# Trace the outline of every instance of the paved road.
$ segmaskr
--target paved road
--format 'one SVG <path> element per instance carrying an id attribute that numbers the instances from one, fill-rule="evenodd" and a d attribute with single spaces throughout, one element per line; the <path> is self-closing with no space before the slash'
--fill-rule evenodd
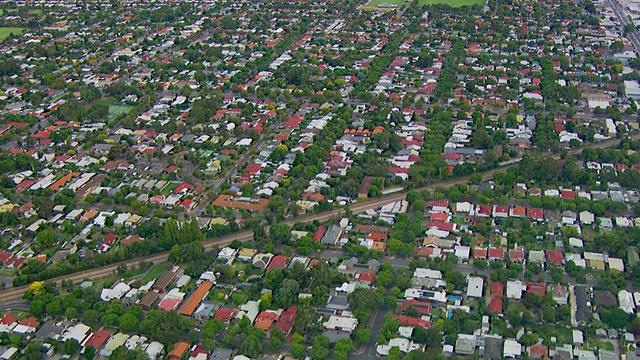
<path id="1" fill-rule="evenodd" d="M 620 21 L 623 27 L 631 22 L 628 17 L 621 5 L 615 0 L 608 0 L 608 3 L 613 11 L 616 15 Z M 631 42 L 637 51 L 640 51 L 640 38 L 635 30 L 627 34 L 627 37 Z"/>

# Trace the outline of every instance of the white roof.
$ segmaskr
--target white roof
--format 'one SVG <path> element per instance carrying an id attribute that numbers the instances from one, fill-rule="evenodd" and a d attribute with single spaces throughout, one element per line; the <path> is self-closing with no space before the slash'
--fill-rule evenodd
<path id="1" fill-rule="evenodd" d="M 456 205 L 456 212 L 470 213 L 473 208 L 473 206 L 471 203 L 467 202 L 457 202 Z"/>
<path id="2" fill-rule="evenodd" d="M 328 329 L 335 330 L 350 332 L 354 331 L 358 325 L 358 319 L 351 317 L 345 317 L 337 315 L 331 315 L 328 321 L 324 322 L 323 326 Z"/>
<path id="3" fill-rule="evenodd" d="M 504 357 L 507 358 L 513 358 L 521 356 L 522 352 L 522 346 L 518 341 L 511 339 L 506 339 L 504 343 Z"/>
<path id="4" fill-rule="evenodd" d="M 569 240 L 570 245 L 573 247 L 582 248 L 583 246 L 583 242 L 581 239 L 573 237 L 570 237 Z"/>
<path id="5" fill-rule="evenodd" d="M 525 289 L 525 285 L 519 280 L 511 281 L 511 280 L 507 282 L 507 298 L 518 299 L 522 298 L 522 293 Z"/>
<path id="6" fill-rule="evenodd" d="M 78 341 L 78 343 L 82 343 L 85 339 L 91 332 L 90 327 L 81 323 L 75 324 L 75 326 L 68 328 L 66 332 L 62 335 L 61 342 L 63 342 L 69 339 L 74 339 Z"/>
<path id="7" fill-rule="evenodd" d="M 621 309 L 627 313 L 630 314 L 634 313 L 635 306 L 635 302 L 634 302 L 632 293 L 628 291 L 624 290 L 621 290 L 618 294 L 619 305 L 620 309 Z"/>
<path id="8" fill-rule="evenodd" d="M 609 257 L 608 262 L 610 269 L 615 270 L 617 270 L 623 272 L 625 271 L 625 268 L 623 260 L 619 258 L 610 258 Z"/>
<path id="9" fill-rule="evenodd" d="M 427 278 L 440 279 L 442 278 L 442 274 L 439 270 L 435 270 L 422 268 L 416 268 L 413 275 L 414 277 L 423 278 Z"/>
<path id="10" fill-rule="evenodd" d="M 574 329 L 573 331 L 572 329 L 572 335 L 574 344 L 582 344 L 584 341 L 584 339 L 582 331 Z"/>
<path id="11" fill-rule="evenodd" d="M 455 247 L 455 255 L 458 259 L 465 260 L 469 259 L 470 253 L 470 246 L 465 246 L 459 245 Z"/>
<path id="12" fill-rule="evenodd" d="M 483 293 L 484 279 L 480 277 L 475 277 L 469 276 L 468 279 L 467 297 L 475 297 L 479 298 L 483 296 Z"/>

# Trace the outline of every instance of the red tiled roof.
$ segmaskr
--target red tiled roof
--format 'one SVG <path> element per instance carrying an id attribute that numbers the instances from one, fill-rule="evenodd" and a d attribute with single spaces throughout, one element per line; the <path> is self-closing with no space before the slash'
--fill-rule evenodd
<path id="1" fill-rule="evenodd" d="M 510 260 L 515 261 L 519 261 L 524 260 L 524 253 L 522 250 L 516 249 L 511 249 L 509 252 L 509 256 Z"/>
<path id="2" fill-rule="evenodd" d="M 280 269 L 284 269 L 289 259 L 287 256 L 281 255 L 275 255 L 269 264 L 266 269 L 266 273 L 275 268 Z"/>
<path id="3" fill-rule="evenodd" d="M 236 309 L 224 308 L 219 308 L 215 313 L 214 318 L 217 319 L 224 321 L 230 321 L 234 317 L 236 313 Z"/>
<path id="4" fill-rule="evenodd" d="M 544 220 L 544 213 L 543 209 L 533 208 L 531 209 L 529 209 L 528 216 L 529 218 L 537 220 Z"/>
<path id="5" fill-rule="evenodd" d="M 356 274 L 354 281 L 363 282 L 374 283 L 376 279 L 376 275 L 372 273 L 365 272 Z"/>
<path id="6" fill-rule="evenodd" d="M 490 293 L 491 297 L 502 296 L 504 293 L 504 286 L 502 283 L 496 282 L 492 282 L 490 285 Z"/>
<path id="7" fill-rule="evenodd" d="M 83 346 L 87 347 L 88 346 L 93 346 L 94 348 L 99 350 L 106 342 L 110 337 L 111 333 L 107 330 L 101 329 L 92 334 L 83 345 Z"/>
<path id="8" fill-rule="evenodd" d="M 393 315 L 393 317 L 399 321 L 401 325 L 417 327 L 427 328 L 431 325 L 430 321 L 425 320 L 413 317 L 401 315 Z"/>
<path id="9" fill-rule="evenodd" d="M 530 292 L 538 294 L 542 296 L 545 296 L 546 292 L 546 285 L 543 283 L 527 283 L 527 291 Z"/>
<path id="10" fill-rule="evenodd" d="M 0 324 L 6 325 L 10 325 L 18 321 L 18 316 L 8 313 L 1 319 L 0 320 Z"/>
<path id="11" fill-rule="evenodd" d="M 489 258 L 492 259 L 504 259 L 504 255 L 505 255 L 504 249 L 500 248 L 490 248 L 489 251 Z"/>
<path id="12" fill-rule="evenodd" d="M 563 261 L 563 255 L 561 251 L 559 250 L 546 250 L 545 253 L 546 253 L 546 257 L 548 261 L 555 265 L 562 265 Z"/>
<path id="13" fill-rule="evenodd" d="M 503 299 L 498 297 L 495 297 L 490 300 L 490 302 L 488 306 L 489 311 L 496 314 L 500 314 L 502 313 L 503 305 Z"/>
<path id="14" fill-rule="evenodd" d="M 413 299 L 409 300 L 407 300 L 402 303 L 402 312 L 404 312 L 411 306 L 415 309 L 416 309 L 419 314 L 424 315 L 430 315 L 432 310 L 432 304 L 427 302 L 423 302 Z"/>

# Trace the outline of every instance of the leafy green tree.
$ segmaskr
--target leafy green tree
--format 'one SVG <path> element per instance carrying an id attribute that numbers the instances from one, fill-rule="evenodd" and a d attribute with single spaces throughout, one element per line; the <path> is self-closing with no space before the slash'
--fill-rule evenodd
<path id="1" fill-rule="evenodd" d="M 134 315 L 130 313 L 127 313 L 120 317 L 118 321 L 118 324 L 121 330 L 126 331 L 132 331 L 136 329 L 137 329 L 139 323 L 138 318 Z"/>
<path id="2" fill-rule="evenodd" d="M 76 339 L 67 339 L 64 343 L 63 345 L 63 349 L 65 354 L 70 356 L 76 353 L 80 347 L 80 345 Z"/>
<path id="3" fill-rule="evenodd" d="M 304 344 L 299 343 L 295 343 L 290 347 L 289 352 L 297 359 L 302 359 L 305 357 L 307 348 Z"/>
<path id="4" fill-rule="evenodd" d="M 253 335 L 248 335 L 242 343 L 239 349 L 240 353 L 251 358 L 257 358 L 263 353 L 264 349 L 264 345 L 261 340 L 257 336 Z"/>

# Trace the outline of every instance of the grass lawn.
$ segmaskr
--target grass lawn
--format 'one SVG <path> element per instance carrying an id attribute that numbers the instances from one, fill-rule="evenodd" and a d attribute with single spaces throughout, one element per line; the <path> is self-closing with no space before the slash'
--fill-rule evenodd
<path id="1" fill-rule="evenodd" d="M 12 33 L 15 35 L 20 35 L 24 32 L 24 28 L 12 27 L 0 27 L 0 39 L 3 39 L 7 37 Z"/>
<path id="2" fill-rule="evenodd" d="M 447 4 L 453 7 L 459 7 L 467 5 L 469 6 L 477 4 L 481 6 L 485 4 L 485 0 L 420 0 L 419 5 Z M 408 1 L 402 0 L 371 0 L 366 6 L 377 6 L 383 4 L 392 4 L 400 6 L 410 3 Z"/>
<path id="3" fill-rule="evenodd" d="M 152 280 L 154 280 L 160 277 L 165 270 L 163 264 L 159 264 L 152 267 L 145 275 L 142 279 L 140 283 L 145 284 Z"/>
<path id="4" fill-rule="evenodd" d="M 180 182 L 170 182 L 161 190 L 161 194 L 164 196 L 168 196 L 173 193 L 173 191 L 182 183 Z"/>
<path id="5" fill-rule="evenodd" d="M 133 106 L 118 104 L 110 104 L 109 107 L 109 120 L 111 120 L 122 114 L 127 113 L 133 108 Z"/>

